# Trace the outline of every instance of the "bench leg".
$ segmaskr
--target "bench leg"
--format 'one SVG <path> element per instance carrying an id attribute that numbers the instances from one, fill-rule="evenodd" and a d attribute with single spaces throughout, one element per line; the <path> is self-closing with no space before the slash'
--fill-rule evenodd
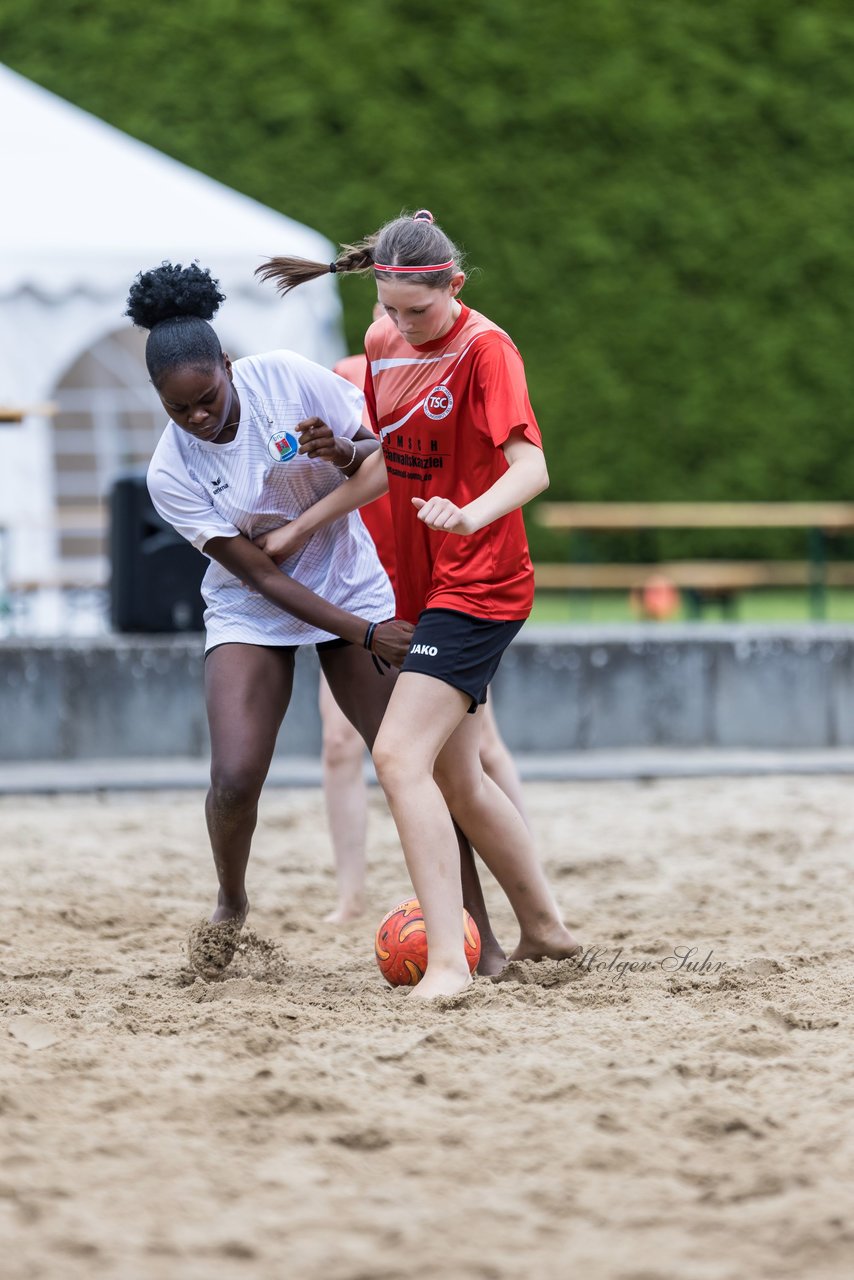
<path id="1" fill-rule="evenodd" d="M 698 620 L 702 618 L 703 614 L 703 597 L 701 592 L 693 588 L 686 588 L 682 591 L 685 601 L 686 616 L 691 620 Z"/>
<path id="2" fill-rule="evenodd" d="M 811 529 L 808 536 L 810 573 L 809 594 L 810 616 L 812 620 L 824 620 L 826 613 L 826 549 L 824 532 L 819 529 Z"/>

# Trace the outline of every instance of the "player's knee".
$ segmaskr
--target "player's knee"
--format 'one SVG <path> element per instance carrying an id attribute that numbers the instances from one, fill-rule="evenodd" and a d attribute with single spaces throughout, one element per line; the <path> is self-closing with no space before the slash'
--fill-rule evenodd
<path id="1" fill-rule="evenodd" d="M 381 731 L 374 745 L 372 757 L 378 780 L 384 791 L 389 795 L 404 791 L 408 784 L 410 776 L 410 769 L 408 763 L 395 746 Z"/>
<path id="2" fill-rule="evenodd" d="M 498 743 L 485 737 L 481 739 L 480 750 L 480 760 L 483 770 L 490 775 L 499 768 L 504 758 L 504 753 Z"/>
<path id="3" fill-rule="evenodd" d="M 210 802 L 219 813 L 237 812 L 251 808 L 257 804 L 265 777 L 256 770 L 242 766 L 212 768 L 209 796 Z"/>
<path id="4" fill-rule="evenodd" d="M 322 747 L 323 759 L 326 766 L 332 769 L 350 764 L 361 764 L 364 748 L 364 744 L 361 738 L 356 732 L 335 729 L 324 733 Z"/>
<path id="5" fill-rule="evenodd" d="M 395 768 L 395 761 L 391 753 L 386 750 L 380 740 L 375 743 L 372 753 L 372 758 L 377 778 L 383 789 L 387 791 L 396 784 L 397 772 Z"/>

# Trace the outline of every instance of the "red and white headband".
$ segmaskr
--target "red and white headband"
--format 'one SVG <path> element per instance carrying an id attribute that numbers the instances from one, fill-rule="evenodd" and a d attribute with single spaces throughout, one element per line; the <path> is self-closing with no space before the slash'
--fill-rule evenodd
<path id="1" fill-rule="evenodd" d="M 381 264 L 376 262 L 373 263 L 373 270 L 392 273 L 413 274 L 427 272 L 436 272 L 450 270 L 454 265 L 453 259 L 443 263 L 421 266 L 402 266 Z"/>

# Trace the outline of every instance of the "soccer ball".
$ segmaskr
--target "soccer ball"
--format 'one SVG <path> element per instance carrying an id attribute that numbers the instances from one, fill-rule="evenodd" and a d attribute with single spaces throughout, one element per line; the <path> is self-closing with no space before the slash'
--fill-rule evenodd
<path id="1" fill-rule="evenodd" d="M 381 973 L 391 986 L 416 985 L 423 976 L 427 966 L 428 954 L 426 927 L 418 900 L 413 898 L 400 904 L 385 916 L 378 927 L 375 938 L 375 954 Z M 471 915 L 464 908 L 464 945 L 470 971 L 474 972 L 480 958 L 481 946 L 479 931 Z"/>

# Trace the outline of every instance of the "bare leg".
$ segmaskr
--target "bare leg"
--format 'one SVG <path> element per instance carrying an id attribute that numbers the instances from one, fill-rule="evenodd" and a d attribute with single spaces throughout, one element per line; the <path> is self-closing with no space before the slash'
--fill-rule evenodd
<path id="1" fill-rule="evenodd" d="M 338 893 L 338 907 L 326 916 L 325 920 L 332 923 L 345 923 L 359 917 L 364 909 L 366 831 L 367 827 L 367 797 L 363 771 L 365 755 L 365 743 L 338 706 L 321 671 L 319 689 L 319 703 L 322 725 L 322 755 L 324 795 L 329 829 L 335 859 Z"/>
<path id="2" fill-rule="evenodd" d="M 368 747 L 372 749 L 395 686 L 397 672 L 391 671 L 380 677 L 367 652 L 351 647 L 321 651 L 321 663 L 332 693 L 341 710 L 359 731 Z M 459 854 L 459 872 L 462 879 L 463 901 L 478 926 L 482 949 L 478 973 L 498 973 L 506 962 L 506 957 L 492 929 L 470 844 L 463 832 L 452 821 L 442 800 L 445 817 L 453 832 Z"/>
<path id="3" fill-rule="evenodd" d="M 490 698 L 481 711 L 480 761 L 484 771 L 501 789 L 514 804 L 529 829 L 530 824 L 524 804 L 522 783 L 513 758 L 500 733 Z"/>
<path id="4" fill-rule="evenodd" d="M 518 958 L 573 955 L 579 946 L 562 922 L 520 814 L 505 794 L 483 774 L 479 759 L 480 719 L 467 715 L 468 698 L 450 686 L 422 674 L 404 673 L 399 679 L 375 747 L 375 763 L 398 829 L 406 859 L 425 917 L 430 944 L 428 971 L 414 993 L 425 999 L 463 990 L 468 979 L 457 906 L 462 899 L 454 871 L 447 807 L 505 890 L 521 927 L 521 942 L 515 954 Z"/>
<path id="5" fill-rule="evenodd" d="M 218 900 L 211 919 L 214 923 L 233 920 L 242 923 L 249 908 L 244 879 L 257 817 L 258 799 L 269 768 L 278 732 L 291 696 L 295 655 L 291 649 L 228 643 L 217 648 L 205 661 L 205 692 L 211 739 L 211 782 L 206 801 L 207 826 L 219 884 Z"/>
<path id="6" fill-rule="evenodd" d="M 459 849 L 463 903 L 478 927 L 481 943 L 481 952 L 476 972 L 486 976 L 498 974 L 506 967 L 507 957 L 493 930 L 486 905 L 472 847 L 467 838 L 455 821 L 454 829 Z"/>
<path id="7" fill-rule="evenodd" d="M 429 942 L 429 955 L 426 973 L 412 994 L 412 998 L 425 999 L 453 995 L 465 990 L 471 980 L 464 952 L 460 866 L 453 820 L 432 772 L 440 749 L 467 713 L 468 697 L 445 683 L 412 673 L 403 673 L 399 678 L 375 746 L 373 759 L 399 833 L 410 875 L 424 915 Z"/>

